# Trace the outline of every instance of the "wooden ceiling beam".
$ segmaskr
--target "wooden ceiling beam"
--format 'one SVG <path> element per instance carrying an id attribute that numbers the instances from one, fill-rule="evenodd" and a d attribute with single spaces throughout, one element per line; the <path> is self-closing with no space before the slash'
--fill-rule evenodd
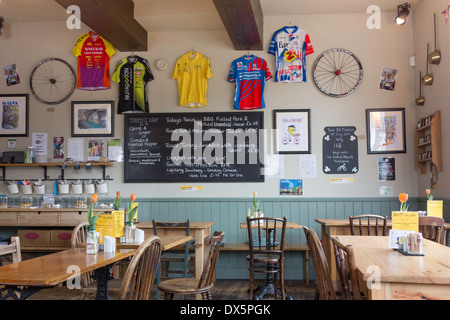
<path id="1" fill-rule="evenodd" d="M 115 48 L 123 52 L 130 51 L 147 51 L 148 43 L 147 36 L 147 32 L 134 18 L 134 2 L 131 0 L 54 0 L 66 9 L 71 5 L 76 5 L 80 8 L 81 14 L 81 21 L 110 42 Z"/>
<path id="2" fill-rule="evenodd" d="M 235 49 L 238 50 L 263 50 L 263 15 L 261 6 L 259 0 L 213 0 L 213 1 L 232 42 Z"/>

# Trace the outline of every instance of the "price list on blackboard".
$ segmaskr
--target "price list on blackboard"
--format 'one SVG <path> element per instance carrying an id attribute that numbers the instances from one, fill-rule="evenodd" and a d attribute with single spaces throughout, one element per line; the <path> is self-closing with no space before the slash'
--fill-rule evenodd
<path id="1" fill-rule="evenodd" d="M 219 113 L 125 114 L 125 145 L 124 174 L 125 182 L 244 182 L 251 181 L 255 182 L 264 181 L 264 177 L 261 172 L 260 149 L 260 131 L 263 127 L 263 112 L 253 112 L 231 113 L 221 112 Z"/>

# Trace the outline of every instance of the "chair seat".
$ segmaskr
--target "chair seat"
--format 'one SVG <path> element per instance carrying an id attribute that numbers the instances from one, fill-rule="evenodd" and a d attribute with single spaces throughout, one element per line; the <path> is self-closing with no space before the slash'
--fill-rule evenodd
<path id="1" fill-rule="evenodd" d="M 213 287 L 215 283 L 211 283 L 210 285 L 199 288 L 198 287 L 199 280 L 192 278 L 179 278 L 181 279 L 175 278 L 177 279 L 170 279 L 162 282 L 158 285 L 158 289 L 167 293 L 180 294 L 196 294 L 210 291 Z"/>
<path id="2" fill-rule="evenodd" d="M 161 257 L 161 261 L 176 261 L 183 262 L 184 260 L 184 253 L 178 253 L 180 254 L 174 253 L 164 253 Z M 187 257 L 187 262 L 195 258 L 194 254 L 189 254 Z"/>
<path id="3" fill-rule="evenodd" d="M 269 254 L 263 253 L 265 254 L 254 254 L 253 259 L 255 262 L 270 263 L 275 263 L 279 262 L 280 258 L 280 255 L 276 254 Z M 250 255 L 248 255 L 246 260 L 250 260 Z"/>

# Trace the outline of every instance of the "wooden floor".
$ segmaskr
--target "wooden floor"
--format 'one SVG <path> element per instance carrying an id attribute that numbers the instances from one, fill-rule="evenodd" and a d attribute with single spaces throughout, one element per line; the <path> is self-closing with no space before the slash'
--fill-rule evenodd
<path id="1" fill-rule="evenodd" d="M 248 300 L 248 294 L 247 290 L 249 284 L 248 280 L 217 280 L 212 293 L 213 300 Z M 75 289 L 70 290 L 65 287 L 59 287 L 61 288 L 45 289 L 31 296 L 28 300 L 80 300 L 81 296 L 80 291 Z M 285 284 L 288 294 L 295 300 L 313 300 L 315 291 L 313 282 L 310 283 L 310 286 L 306 286 L 305 281 L 287 280 Z M 263 300 L 271 300 L 275 298 L 271 296 L 266 296 Z M 110 295 L 110 300 L 116 300 L 118 296 Z M 184 296 L 185 300 L 193 299 L 193 297 Z M 258 284 L 263 284 L 262 279 Z M 156 297 L 153 293 L 153 296 L 156 300 Z"/>

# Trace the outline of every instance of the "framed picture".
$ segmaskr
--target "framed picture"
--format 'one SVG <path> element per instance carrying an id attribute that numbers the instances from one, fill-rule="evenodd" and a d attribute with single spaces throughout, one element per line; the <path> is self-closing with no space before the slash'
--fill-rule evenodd
<path id="1" fill-rule="evenodd" d="M 275 147 L 275 153 L 284 154 L 311 154 L 310 145 L 311 138 L 310 135 L 310 109 L 288 109 L 286 110 L 274 110 Z"/>
<path id="2" fill-rule="evenodd" d="M 7 137 L 27 137 L 29 133 L 29 94 L 2 94 L 0 97 L 0 119 L 1 123 L 0 128 L 0 136 Z"/>
<path id="3" fill-rule="evenodd" d="M 405 117 L 405 108 L 387 108 L 385 109 L 366 109 L 367 149 L 368 154 L 406 153 Z"/>
<path id="4" fill-rule="evenodd" d="M 114 101 L 72 101 L 72 114 L 71 133 L 72 137 L 106 137 L 114 135 Z"/>

